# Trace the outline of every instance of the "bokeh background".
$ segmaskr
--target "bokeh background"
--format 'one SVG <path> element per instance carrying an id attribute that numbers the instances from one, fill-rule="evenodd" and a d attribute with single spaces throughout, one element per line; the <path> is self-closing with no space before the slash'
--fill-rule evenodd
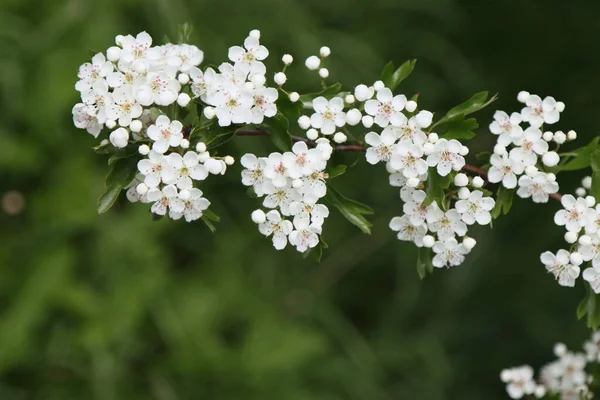
<path id="1" fill-rule="evenodd" d="M 195 27 L 192 40 L 204 50 L 207 62 L 223 62 L 228 46 L 240 43 L 250 29 L 259 28 L 272 55 L 266 65 L 275 73 L 281 55 L 290 52 L 298 62 L 290 69 L 290 85 L 302 92 L 318 89 L 317 79 L 303 70 L 302 61 L 326 43 L 334 51 L 328 62 L 332 79 L 350 86 L 376 81 L 385 62 L 419 58 L 415 73 L 401 86 L 406 94 L 420 93 L 421 106 L 441 113 L 481 90 L 501 93 L 499 102 L 477 115 L 483 128 L 470 145 L 472 154 L 490 149 L 495 139 L 486 130 L 494 109 L 517 110 L 516 93 L 522 89 L 563 100 L 568 106 L 557 129 L 576 129 L 581 146 L 597 134 L 600 53 L 597 48 L 600 8 L 598 1 L 521 0 L 220 0 L 102 0 L 0 0 L 0 226 L 0 399 L 310 400 L 505 399 L 498 375 L 501 368 L 531 362 L 536 368 L 552 359 L 551 348 L 559 340 L 576 349 L 590 332 L 575 317 L 575 308 L 584 291 L 580 281 L 575 289 L 560 288 L 539 262 L 539 253 L 562 246 L 562 230 L 551 223 L 558 204 L 535 205 L 527 200 L 517 200 L 510 215 L 475 233 L 479 244 L 463 266 L 436 272 L 421 282 L 415 271 L 416 247 L 396 240 L 386 223 L 401 211 L 396 188 L 389 187 L 384 169 L 370 167 L 362 160 L 336 184 L 344 193 L 377 209 L 372 236 L 363 235 L 335 212 L 325 225 L 325 240 L 331 245 L 320 264 L 289 249 L 277 253 L 248 218 L 258 201 L 248 198 L 239 181 L 239 163 L 224 177 L 207 181 L 204 190 L 222 219 L 215 236 L 200 222 L 153 221 L 147 207 L 121 201 L 108 213 L 98 217 L 95 202 L 102 191 L 106 160 L 90 151 L 94 138 L 72 126 L 71 107 L 79 99 L 74 87 L 78 66 L 113 44 L 115 35 L 148 31 L 159 43 L 165 34 L 175 37 L 177 25 L 189 20 Z M 239 138 L 226 149 L 238 157 L 248 150 L 264 155 L 274 149 L 262 138 Z M 572 172 L 560 178 L 562 191 L 574 190 L 582 176 Z M 361 155 L 344 154 L 337 162 L 353 163 Z"/>

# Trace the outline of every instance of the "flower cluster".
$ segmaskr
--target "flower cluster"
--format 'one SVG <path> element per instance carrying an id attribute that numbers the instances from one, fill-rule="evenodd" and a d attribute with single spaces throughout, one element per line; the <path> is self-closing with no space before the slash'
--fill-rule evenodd
<path id="1" fill-rule="evenodd" d="M 590 384 L 595 380 L 591 371 L 596 371 L 600 360 L 600 330 L 592 334 L 591 338 L 584 343 L 584 352 L 570 352 L 563 343 L 557 343 L 554 347 L 554 353 L 557 359 L 541 368 L 537 381 L 534 378 L 533 368 L 527 365 L 503 370 L 500 375 L 501 379 L 506 385 L 506 390 L 511 399 L 520 399 L 528 395 L 532 395 L 538 398 L 547 396 L 564 400 L 593 398 L 593 394 L 590 390 Z"/>
<path id="2" fill-rule="evenodd" d="M 317 202 L 326 195 L 327 189 L 325 182 L 329 175 L 324 171 L 333 150 L 327 139 L 322 139 L 317 142 L 317 147 L 309 149 L 305 141 L 300 141 L 294 144 L 291 152 L 272 153 L 267 157 L 257 157 L 253 154 L 245 154 L 240 161 L 245 168 L 242 172 L 242 184 L 251 187 L 258 197 L 264 197 L 262 205 L 269 210 L 266 214 L 262 209 L 255 210 L 252 214 L 253 221 L 258 224 L 259 231 L 266 236 L 272 236 L 273 246 L 278 250 L 284 249 L 289 241 L 301 253 L 318 245 L 324 221 L 329 215 L 329 208 Z"/>
<path id="3" fill-rule="evenodd" d="M 559 189 L 555 174 L 550 172 L 545 172 L 546 167 L 552 168 L 558 165 L 560 161 L 560 156 L 556 151 L 562 143 L 576 138 L 576 134 L 573 130 L 566 134 L 561 131 L 554 132 L 549 131 L 543 132 L 543 124 L 553 124 L 559 121 L 561 112 L 565 109 L 564 103 L 558 102 L 552 97 L 546 97 L 543 101 L 539 96 L 523 91 L 518 94 L 518 101 L 525 104 L 520 113 L 514 112 L 510 115 L 503 111 L 496 111 L 494 119 L 489 128 L 492 133 L 498 136 L 497 142 L 490 160 L 491 166 L 488 173 L 488 180 L 493 183 L 501 183 L 506 189 L 515 189 L 518 185 L 517 195 L 523 198 L 530 198 L 537 203 L 544 203 L 548 201 L 549 195 L 557 193 Z M 550 150 L 550 145 L 556 145 L 555 150 Z M 529 124 L 522 128 L 522 123 Z"/>

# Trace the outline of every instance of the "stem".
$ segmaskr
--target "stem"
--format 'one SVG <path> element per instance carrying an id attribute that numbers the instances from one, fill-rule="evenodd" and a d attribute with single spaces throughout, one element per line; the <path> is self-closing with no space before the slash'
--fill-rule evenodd
<path id="1" fill-rule="evenodd" d="M 359 143 L 351 144 L 339 145 L 334 147 L 334 151 L 364 151 L 366 150 L 365 146 Z M 463 171 L 472 173 L 481 177 L 487 181 L 487 171 L 471 164 L 465 164 L 462 169 Z M 271 134 L 267 131 L 258 129 L 256 130 L 239 130 L 234 134 L 237 136 L 268 136 Z M 317 146 L 314 141 L 304 138 L 292 136 L 292 141 L 297 142 L 302 141 L 312 146 Z M 549 194 L 549 197 L 560 202 L 562 198 L 562 194 L 558 193 Z"/>

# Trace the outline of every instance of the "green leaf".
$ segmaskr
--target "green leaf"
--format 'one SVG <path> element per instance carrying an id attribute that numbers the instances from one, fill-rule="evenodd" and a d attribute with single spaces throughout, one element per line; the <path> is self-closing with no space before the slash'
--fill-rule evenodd
<path id="1" fill-rule="evenodd" d="M 289 120 L 295 121 L 300 117 L 302 112 L 303 106 L 301 101 L 291 102 L 287 94 L 280 90 L 278 98 L 276 101 L 277 110 L 279 111 Z"/>
<path id="2" fill-rule="evenodd" d="M 342 83 L 336 83 L 329 86 L 325 89 L 317 93 L 313 93 L 305 94 L 300 96 L 300 102 L 306 107 L 312 108 L 312 100 L 318 97 L 324 97 L 329 99 L 339 93 L 342 87 Z"/>
<path id="3" fill-rule="evenodd" d="M 343 175 L 346 171 L 348 166 L 341 164 L 330 168 L 326 171 L 328 173 L 328 177 L 329 179 L 337 177 Z"/>
<path id="4" fill-rule="evenodd" d="M 600 148 L 596 148 L 592 153 L 590 162 L 593 173 L 592 174 L 592 180 L 591 193 L 594 197 L 599 198 L 600 194 Z"/>
<path id="5" fill-rule="evenodd" d="M 592 155 L 597 148 L 600 137 L 595 137 L 589 144 L 583 147 L 577 149 L 571 152 L 578 155 L 573 159 L 568 162 L 559 169 L 562 171 L 570 171 L 582 169 L 590 167 Z"/>
<path id="6" fill-rule="evenodd" d="M 102 144 L 92 147 L 92 150 L 97 154 L 111 154 L 115 152 L 115 148 L 108 140 Z"/>
<path id="7" fill-rule="evenodd" d="M 128 146 L 128 147 L 121 149 L 119 149 L 115 152 L 111 156 L 108 161 L 108 166 L 112 165 L 117 161 L 121 159 L 133 156 L 137 156 L 138 152 L 137 146 Z"/>
<path id="8" fill-rule="evenodd" d="M 513 202 L 513 198 L 515 191 L 514 189 L 508 189 L 501 185 L 500 184 L 497 194 L 495 205 L 491 212 L 491 215 L 494 220 L 503 214 L 506 215 L 510 211 Z"/>
<path id="9" fill-rule="evenodd" d="M 370 227 L 373 225 L 362 215 L 368 215 L 373 214 L 373 210 L 369 206 L 354 200 L 345 197 L 336 189 L 329 185 L 327 190 L 326 199 L 339 210 L 342 215 L 350 222 L 359 228 L 363 232 L 369 234 L 371 233 Z"/>
<path id="10" fill-rule="evenodd" d="M 436 168 L 432 167 L 429 170 L 426 189 L 427 197 L 423 203 L 426 207 L 430 204 L 435 200 L 440 208 L 445 208 L 443 207 L 445 196 L 445 189 L 449 187 L 452 178 L 452 174 L 449 174 L 444 177 L 440 176 L 437 172 Z"/>
<path id="11" fill-rule="evenodd" d="M 186 22 L 187 23 L 184 23 L 178 27 L 178 35 L 177 33 L 178 43 L 181 44 L 186 43 L 190 43 L 190 41 L 191 35 L 193 31 L 193 27 L 190 23 Z"/>
<path id="12" fill-rule="evenodd" d="M 423 247 L 420 248 L 418 248 L 417 265 L 417 272 L 421 280 L 424 279 L 427 274 L 433 272 L 432 256 L 433 256 L 431 249 Z"/>
<path id="13" fill-rule="evenodd" d="M 387 63 L 384 68 L 381 75 L 381 79 L 385 85 L 387 87 L 393 92 L 398 86 L 401 82 L 410 76 L 414 69 L 417 61 L 416 59 L 415 59 L 404 62 L 398 69 L 394 70 L 394 66 L 392 62 Z"/>
<path id="14" fill-rule="evenodd" d="M 587 326 L 595 330 L 600 326 L 600 295 L 593 292 L 589 284 L 586 284 L 586 297 L 582 300 L 578 306 L 577 311 L 577 318 L 580 319 L 587 315 Z"/>
<path id="15" fill-rule="evenodd" d="M 481 152 L 476 155 L 477 160 L 478 160 L 484 163 L 489 163 L 492 153 L 490 152 Z"/>
<path id="16" fill-rule="evenodd" d="M 131 156 L 115 160 L 110 166 L 109 174 L 106 177 L 106 190 L 101 196 L 98 201 L 98 213 L 100 214 L 109 210 L 115 203 L 122 189 L 128 185 L 134 178 L 137 172 L 137 164 L 140 157 L 132 156 Z"/>
<path id="17" fill-rule="evenodd" d="M 289 151 L 292 147 L 292 140 L 291 135 L 289 131 L 289 121 L 282 113 L 278 111 L 274 117 L 266 119 L 263 123 L 265 127 L 270 133 L 270 137 L 272 141 L 279 150 L 284 151 Z"/>
<path id="18" fill-rule="evenodd" d="M 213 222 L 220 222 L 220 217 L 218 216 L 213 212 L 209 209 L 205 209 L 207 210 L 204 210 L 201 218 L 202 220 L 207 226 L 211 231 L 213 233 L 217 232 L 216 231 L 216 227 Z"/>
<path id="19" fill-rule="evenodd" d="M 120 193 L 123 188 L 119 185 L 112 185 L 107 187 L 105 191 L 98 200 L 97 208 L 99 215 L 109 210 L 113 206 L 117 199 Z"/>
<path id="20" fill-rule="evenodd" d="M 497 99 L 497 95 L 492 96 L 488 101 L 488 94 L 487 90 L 476 94 L 469 99 L 465 102 L 453 108 L 443 117 L 432 126 L 431 129 L 439 125 L 449 122 L 458 116 L 466 116 L 472 113 L 480 110 L 486 107 L 492 103 Z"/>
<path id="21" fill-rule="evenodd" d="M 453 139 L 462 140 L 467 140 L 471 139 L 475 136 L 475 132 L 472 131 L 480 126 L 474 118 L 465 119 L 464 115 L 459 115 L 452 120 L 448 122 L 448 126 L 446 132 L 439 137 L 449 140 Z"/>

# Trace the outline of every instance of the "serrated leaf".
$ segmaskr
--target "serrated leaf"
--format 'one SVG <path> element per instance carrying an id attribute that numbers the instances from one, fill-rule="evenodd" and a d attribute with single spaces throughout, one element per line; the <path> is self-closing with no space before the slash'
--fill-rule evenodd
<path id="1" fill-rule="evenodd" d="M 274 117 L 266 119 L 263 124 L 268 131 L 269 131 L 271 140 L 280 151 L 287 151 L 291 150 L 292 146 L 292 139 L 291 135 L 289 131 L 289 121 L 282 113 L 278 111 Z"/>
<path id="2" fill-rule="evenodd" d="M 318 97 L 324 97 L 328 99 L 333 97 L 341 91 L 342 85 L 341 83 L 336 83 L 329 86 L 325 89 L 321 91 L 316 93 L 312 93 L 301 95 L 299 101 L 303 104 L 305 108 L 312 108 L 312 100 Z"/>
<path id="3" fill-rule="evenodd" d="M 417 61 L 416 59 L 415 59 L 404 62 L 401 66 L 394 70 L 394 66 L 391 61 L 385 65 L 381 75 L 381 79 L 385 85 L 387 87 L 393 92 L 398 86 L 401 82 L 410 76 L 414 69 Z"/>
<path id="4" fill-rule="evenodd" d="M 336 189 L 328 185 L 328 188 L 326 196 L 326 200 L 336 207 L 347 220 L 356 226 L 363 232 L 368 234 L 372 233 L 370 229 L 372 225 L 367 219 L 363 217 L 363 214 L 373 214 L 373 210 L 369 206 L 354 200 L 348 198 L 344 196 Z"/>
<path id="5" fill-rule="evenodd" d="M 330 168 L 326 171 L 328 173 L 328 177 L 329 179 L 337 177 L 343 175 L 346 171 L 348 166 L 341 164 Z"/>
<path id="6" fill-rule="evenodd" d="M 449 122 L 458 116 L 466 116 L 472 113 L 480 110 L 486 107 L 492 103 L 497 99 L 497 95 L 492 96 L 488 101 L 488 94 L 487 90 L 476 94 L 469 99 L 465 102 L 453 108 L 443 117 L 432 126 L 431 129 L 439 125 Z"/>
<path id="7" fill-rule="evenodd" d="M 439 137 L 449 140 L 453 139 L 462 140 L 467 140 L 471 139 L 476 136 L 473 130 L 478 128 L 478 122 L 473 118 L 465 119 L 463 115 L 459 115 L 452 120 L 448 122 L 447 131 Z"/>
<path id="8" fill-rule="evenodd" d="M 423 203 L 426 206 L 430 205 L 435 200 L 440 208 L 444 208 L 443 207 L 445 196 L 445 189 L 449 187 L 451 180 L 451 174 L 449 174 L 444 177 L 440 176 L 437 172 L 436 168 L 432 167 L 429 170 L 426 188 L 427 197 Z"/>
<path id="9" fill-rule="evenodd" d="M 508 189 L 501 185 L 500 184 L 498 191 L 494 208 L 492 209 L 491 214 L 492 218 L 494 219 L 498 218 L 502 214 L 506 215 L 510 210 L 512 206 L 515 189 Z"/>
<path id="10" fill-rule="evenodd" d="M 583 147 L 577 149 L 571 152 L 577 154 L 575 158 L 571 160 L 561 167 L 560 168 L 561 171 L 570 171 L 582 169 L 590 167 L 591 162 L 591 158 L 594 151 L 598 148 L 598 144 L 600 137 L 595 137 L 589 144 Z"/>

